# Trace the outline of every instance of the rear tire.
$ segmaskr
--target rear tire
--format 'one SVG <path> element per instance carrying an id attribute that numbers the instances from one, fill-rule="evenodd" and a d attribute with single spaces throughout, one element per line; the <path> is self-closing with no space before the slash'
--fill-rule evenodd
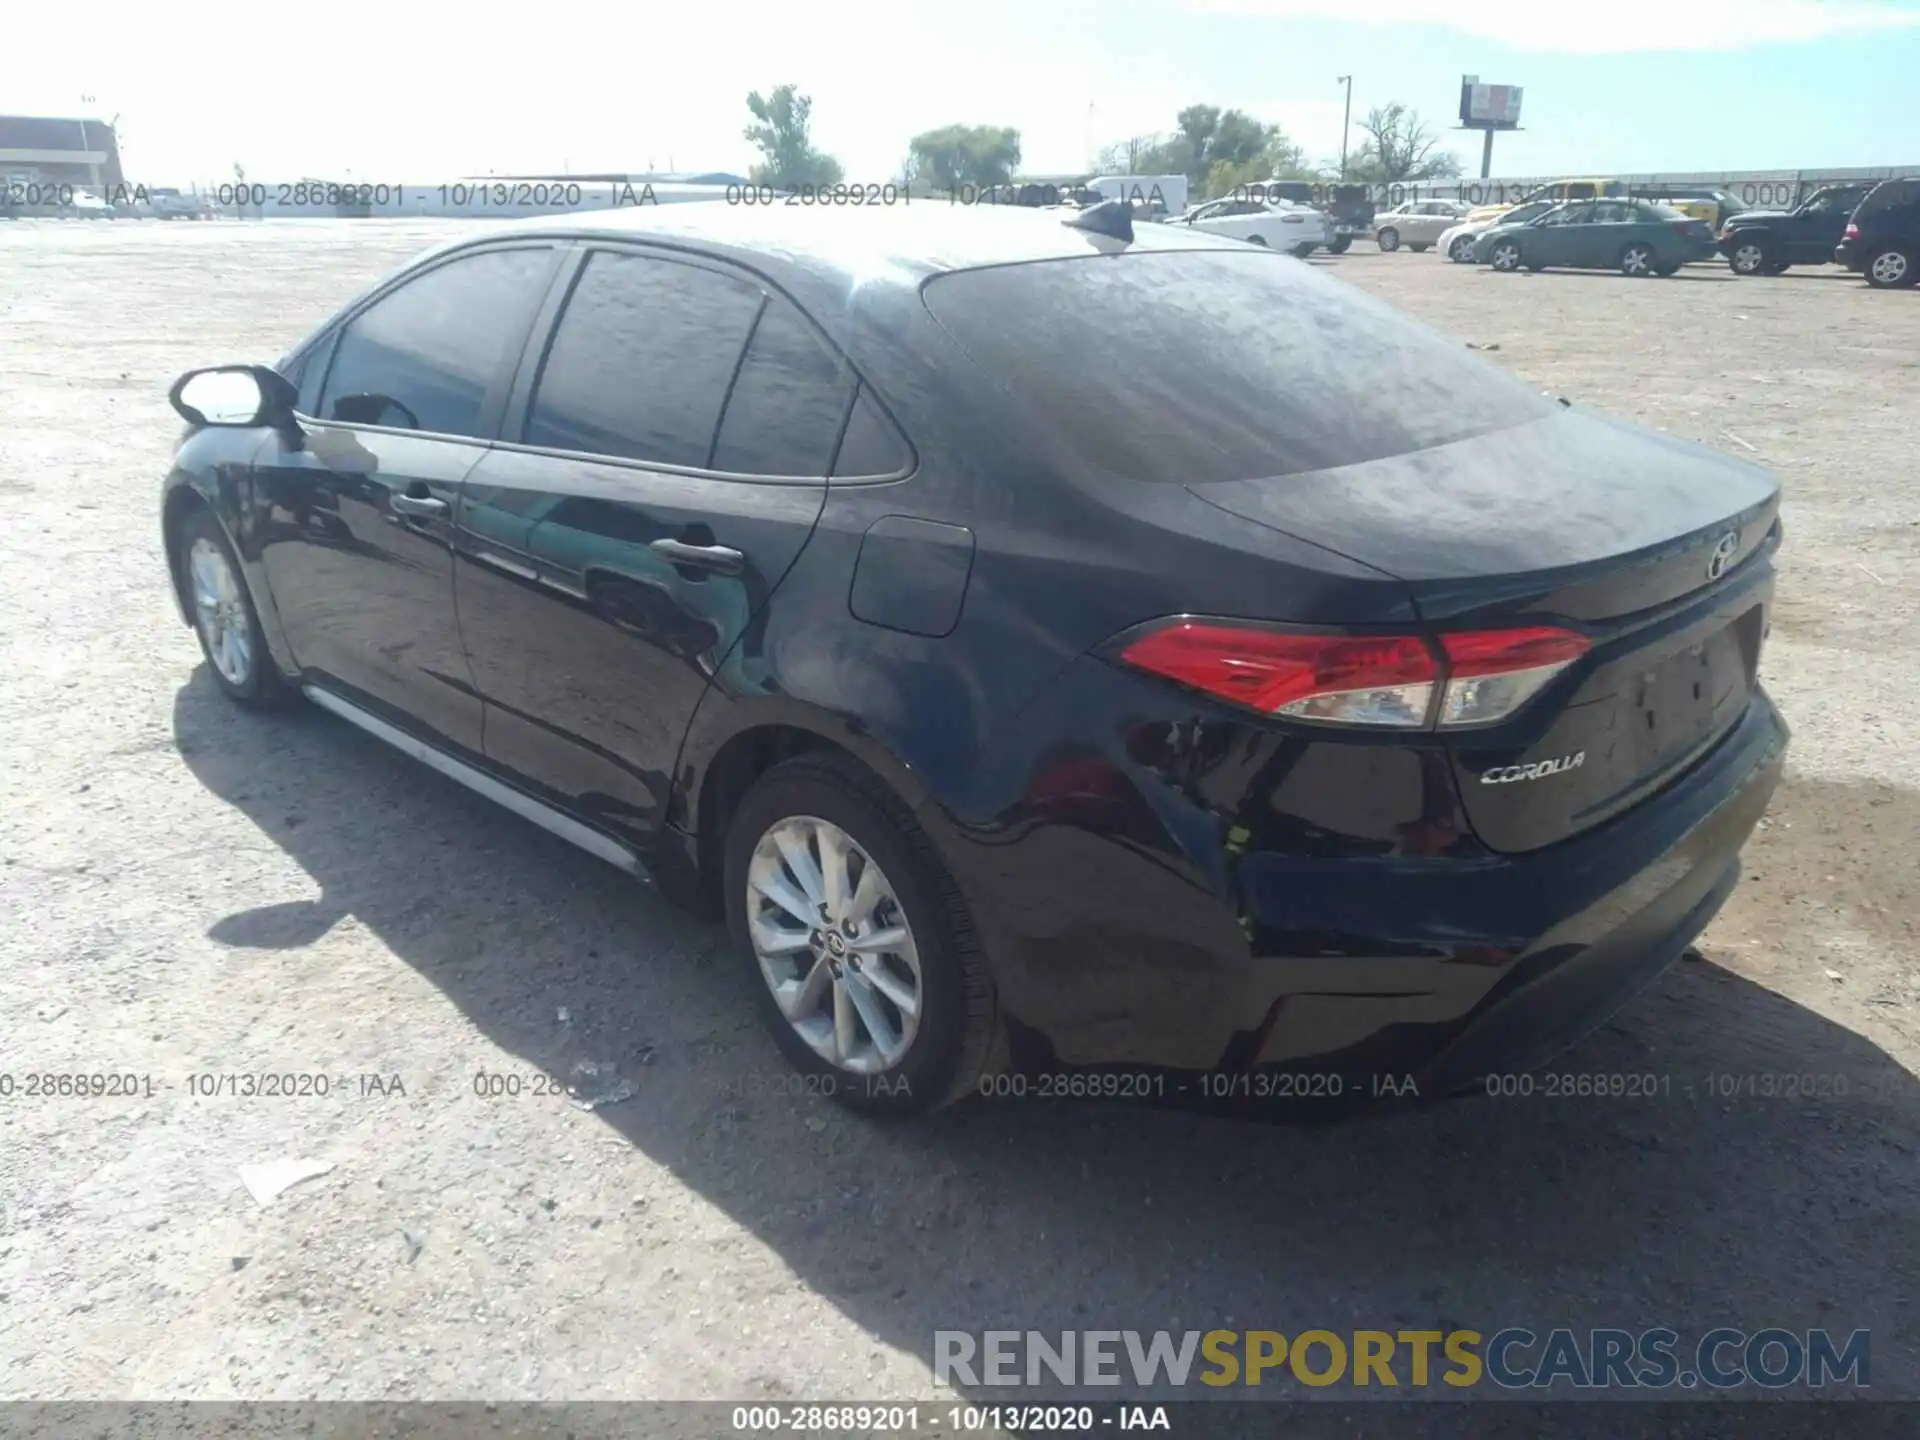
<path id="1" fill-rule="evenodd" d="M 1413 253 L 1422 254 L 1431 248 L 1429 244 L 1423 243 L 1411 243 L 1407 246 Z"/>
<path id="2" fill-rule="evenodd" d="M 1352 242 L 1352 237 L 1348 235 L 1342 235 L 1336 237 L 1327 247 L 1329 252 L 1336 255 L 1346 253 Z"/>
<path id="3" fill-rule="evenodd" d="M 1619 257 L 1619 267 L 1622 273 L 1632 278 L 1647 278 L 1655 272 L 1654 253 L 1651 247 L 1643 243 L 1638 242 L 1625 246 Z"/>
<path id="4" fill-rule="evenodd" d="M 814 753 L 788 760 L 763 774 L 743 797 L 727 829 L 724 864 L 727 923 L 772 1036 L 795 1069 L 819 1082 L 819 1090 L 856 1111 L 905 1119 L 975 1091 L 987 1059 L 994 1021 L 993 990 L 965 899 L 908 809 L 878 778 L 843 756 Z"/>
<path id="5" fill-rule="evenodd" d="M 1915 255 L 1910 250 L 1899 247 L 1886 247 L 1872 256 L 1868 262 L 1864 272 L 1868 284 L 1874 288 L 1889 289 L 1904 288 L 1913 284 L 1920 278 L 1920 269 L 1916 268 Z"/>
<path id="6" fill-rule="evenodd" d="M 1654 272 L 1658 277 L 1667 278 L 1676 274 L 1682 266 L 1678 264 L 1656 265 Z"/>
<path id="7" fill-rule="evenodd" d="M 289 702 L 298 692 L 283 678 L 269 650 L 240 563 L 221 526 L 207 509 L 197 507 L 180 523 L 174 560 L 200 645 L 215 683 L 229 699 L 244 706 L 265 708 Z"/>
<path id="8" fill-rule="evenodd" d="M 1455 263 L 1472 264 L 1474 260 L 1474 242 L 1471 237 L 1463 236 L 1454 241 L 1448 252 L 1448 258 Z"/>
<path id="9" fill-rule="evenodd" d="M 1378 247 L 1381 251 L 1389 253 L 1397 250 L 1401 244 L 1398 230 L 1392 227 L 1386 227 L 1379 232 L 1376 238 Z"/>
<path id="10" fill-rule="evenodd" d="M 1514 273 L 1522 266 L 1522 254 L 1519 242 L 1512 240 L 1502 240 L 1495 244 L 1489 254 L 1489 262 L 1493 269 L 1502 273 Z"/>
<path id="11" fill-rule="evenodd" d="M 1247 237 L 1248 243 L 1256 245 L 1262 248 L 1269 248 L 1268 243 L 1261 235 L 1251 235 Z"/>

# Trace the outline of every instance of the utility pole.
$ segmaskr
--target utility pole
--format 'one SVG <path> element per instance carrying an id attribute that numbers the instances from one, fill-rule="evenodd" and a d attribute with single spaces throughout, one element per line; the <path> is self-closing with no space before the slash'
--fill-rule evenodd
<path id="1" fill-rule="evenodd" d="M 1337 77 L 1337 83 L 1341 83 L 1345 88 L 1345 103 L 1343 121 L 1342 145 L 1339 174 L 1342 181 L 1346 180 L 1347 170 L 1348 139 L 1350 131 L 1351 95 L 1352 75 Z"/>
<path id="2" fill-rule="evenodd" d="M 1491 159 L 1493 149 L 1494 129 L 1488 128 L 1484 133 L 1482 162 L 1480 172 L 1480 178 L 1485 179 L 1490 177 Z"/>

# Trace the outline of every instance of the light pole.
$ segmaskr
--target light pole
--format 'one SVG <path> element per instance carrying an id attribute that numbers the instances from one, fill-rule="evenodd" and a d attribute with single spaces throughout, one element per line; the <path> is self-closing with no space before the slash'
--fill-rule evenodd
<path id="1" fill-rule="evenodd" d="M 1352 75 L 1337 77 L 1337 83 L 1341 83 L 1345 88 L 1345 104 L 1343 118 L 1342 146 L 1340 164 L 1340 180 L 1345 181 L 1347 173 L 1347 161 L 1348 139 L 1350 131 L 1351 93 Z"/>

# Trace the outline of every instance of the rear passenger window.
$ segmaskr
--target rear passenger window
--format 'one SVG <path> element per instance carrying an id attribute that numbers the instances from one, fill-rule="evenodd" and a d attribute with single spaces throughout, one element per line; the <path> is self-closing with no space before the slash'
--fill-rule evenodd
<path id="1" fill-rule="evenodd" d="M 912 465 L 912 455 L 905 441 L 863 388 L 849 418 L 833 470 L 835 477 L 889 476 L 905 472 Z"/>
<path id="2" fill-rule="evenodd" d="M 593 253 L 574 287 L 536 381 L 522 437 L 527 444 L 692 468 L 708 467 L 723 404 L 763 298 L 758 288 L 712 270 L 651 257 L 605 251 Z"/>
<path id="3" fill-rule="evenodd" d="M 481 416 L 487 393 L 524 339 L 526 326 L 544 294 L 552 270 L 553 251 L 543 247 L 486 251 L 452 260 L 401 284 L 360 313 L 340 331 L 318 406 L 321 419 L 481 438 Z"/>
<path id="4" fill-rule="evenodd" d="M 837 358 L 824 347 L 792 304 L 773 296 L 762 313 L 733 386 L 711 464 L 714 470 L 746 474 L 826 477 L 853 390 L 851 378 Z"/>

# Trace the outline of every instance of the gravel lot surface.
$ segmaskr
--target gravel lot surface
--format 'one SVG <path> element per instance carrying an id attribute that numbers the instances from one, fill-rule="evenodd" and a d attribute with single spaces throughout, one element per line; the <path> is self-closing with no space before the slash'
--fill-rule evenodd
<path id="1" fill-rule="evenodd" d="M 1914 957 L 1920 846 L 1920 482 L 1920 298 L 1819 271 L 1743 282 L 1710 265 L 1661 282 L 1594 274 L 1500 275 L 1365 247 L 1328 264 L 1551 390 L 1768 464 L 1788 487 L 1779 609 L 1763 672 L 1796 732 L 1788 776 L 1747 856 L 1748 876 L 1701 948 L 1556 1069 L 1666 1076 L 1662 1099 L 1483 1100 L 1310 1132 L 1112 1108 L 973 1102 L 912 1128 L 879 1128 L 782 1088 L 786 1073 L 720 937 L 606 867 L 315 710 L 262 718 L 224 704 L 166 594 L 156 500 L 178 425 L 163 396 L 185 367 L 271 358 L 345 299 L 453 225 L 367 222 L 183 225 L 22 222 L 0 226 L 0 597 L 5 615 L 0 730 L 0 1071 L 152 1076 L 135 1097 L 0 1100 L 0 1398 L 861 1398 L 930 1396 L 934 1329 L 1498 1327 L 1871 1328 L 1875 1394 L 1919 1396 L 1920 976 Z M 615 1064 L 636 1093 L 592 1114 L 534 1087 L 584 1061 Z M 189 1075 L 324 1074 L 330 1094 L 292 1099 L 189 1094 Z M 261 1207 L 237 1172 L 280 1156 L 332 1165 Z M 1757 1094 L 1772 1075 L 1812 1077 L 1815 1098 Z M 516 1076 L 521 1094 L 480 1098 L 476 1075 Z"/>

